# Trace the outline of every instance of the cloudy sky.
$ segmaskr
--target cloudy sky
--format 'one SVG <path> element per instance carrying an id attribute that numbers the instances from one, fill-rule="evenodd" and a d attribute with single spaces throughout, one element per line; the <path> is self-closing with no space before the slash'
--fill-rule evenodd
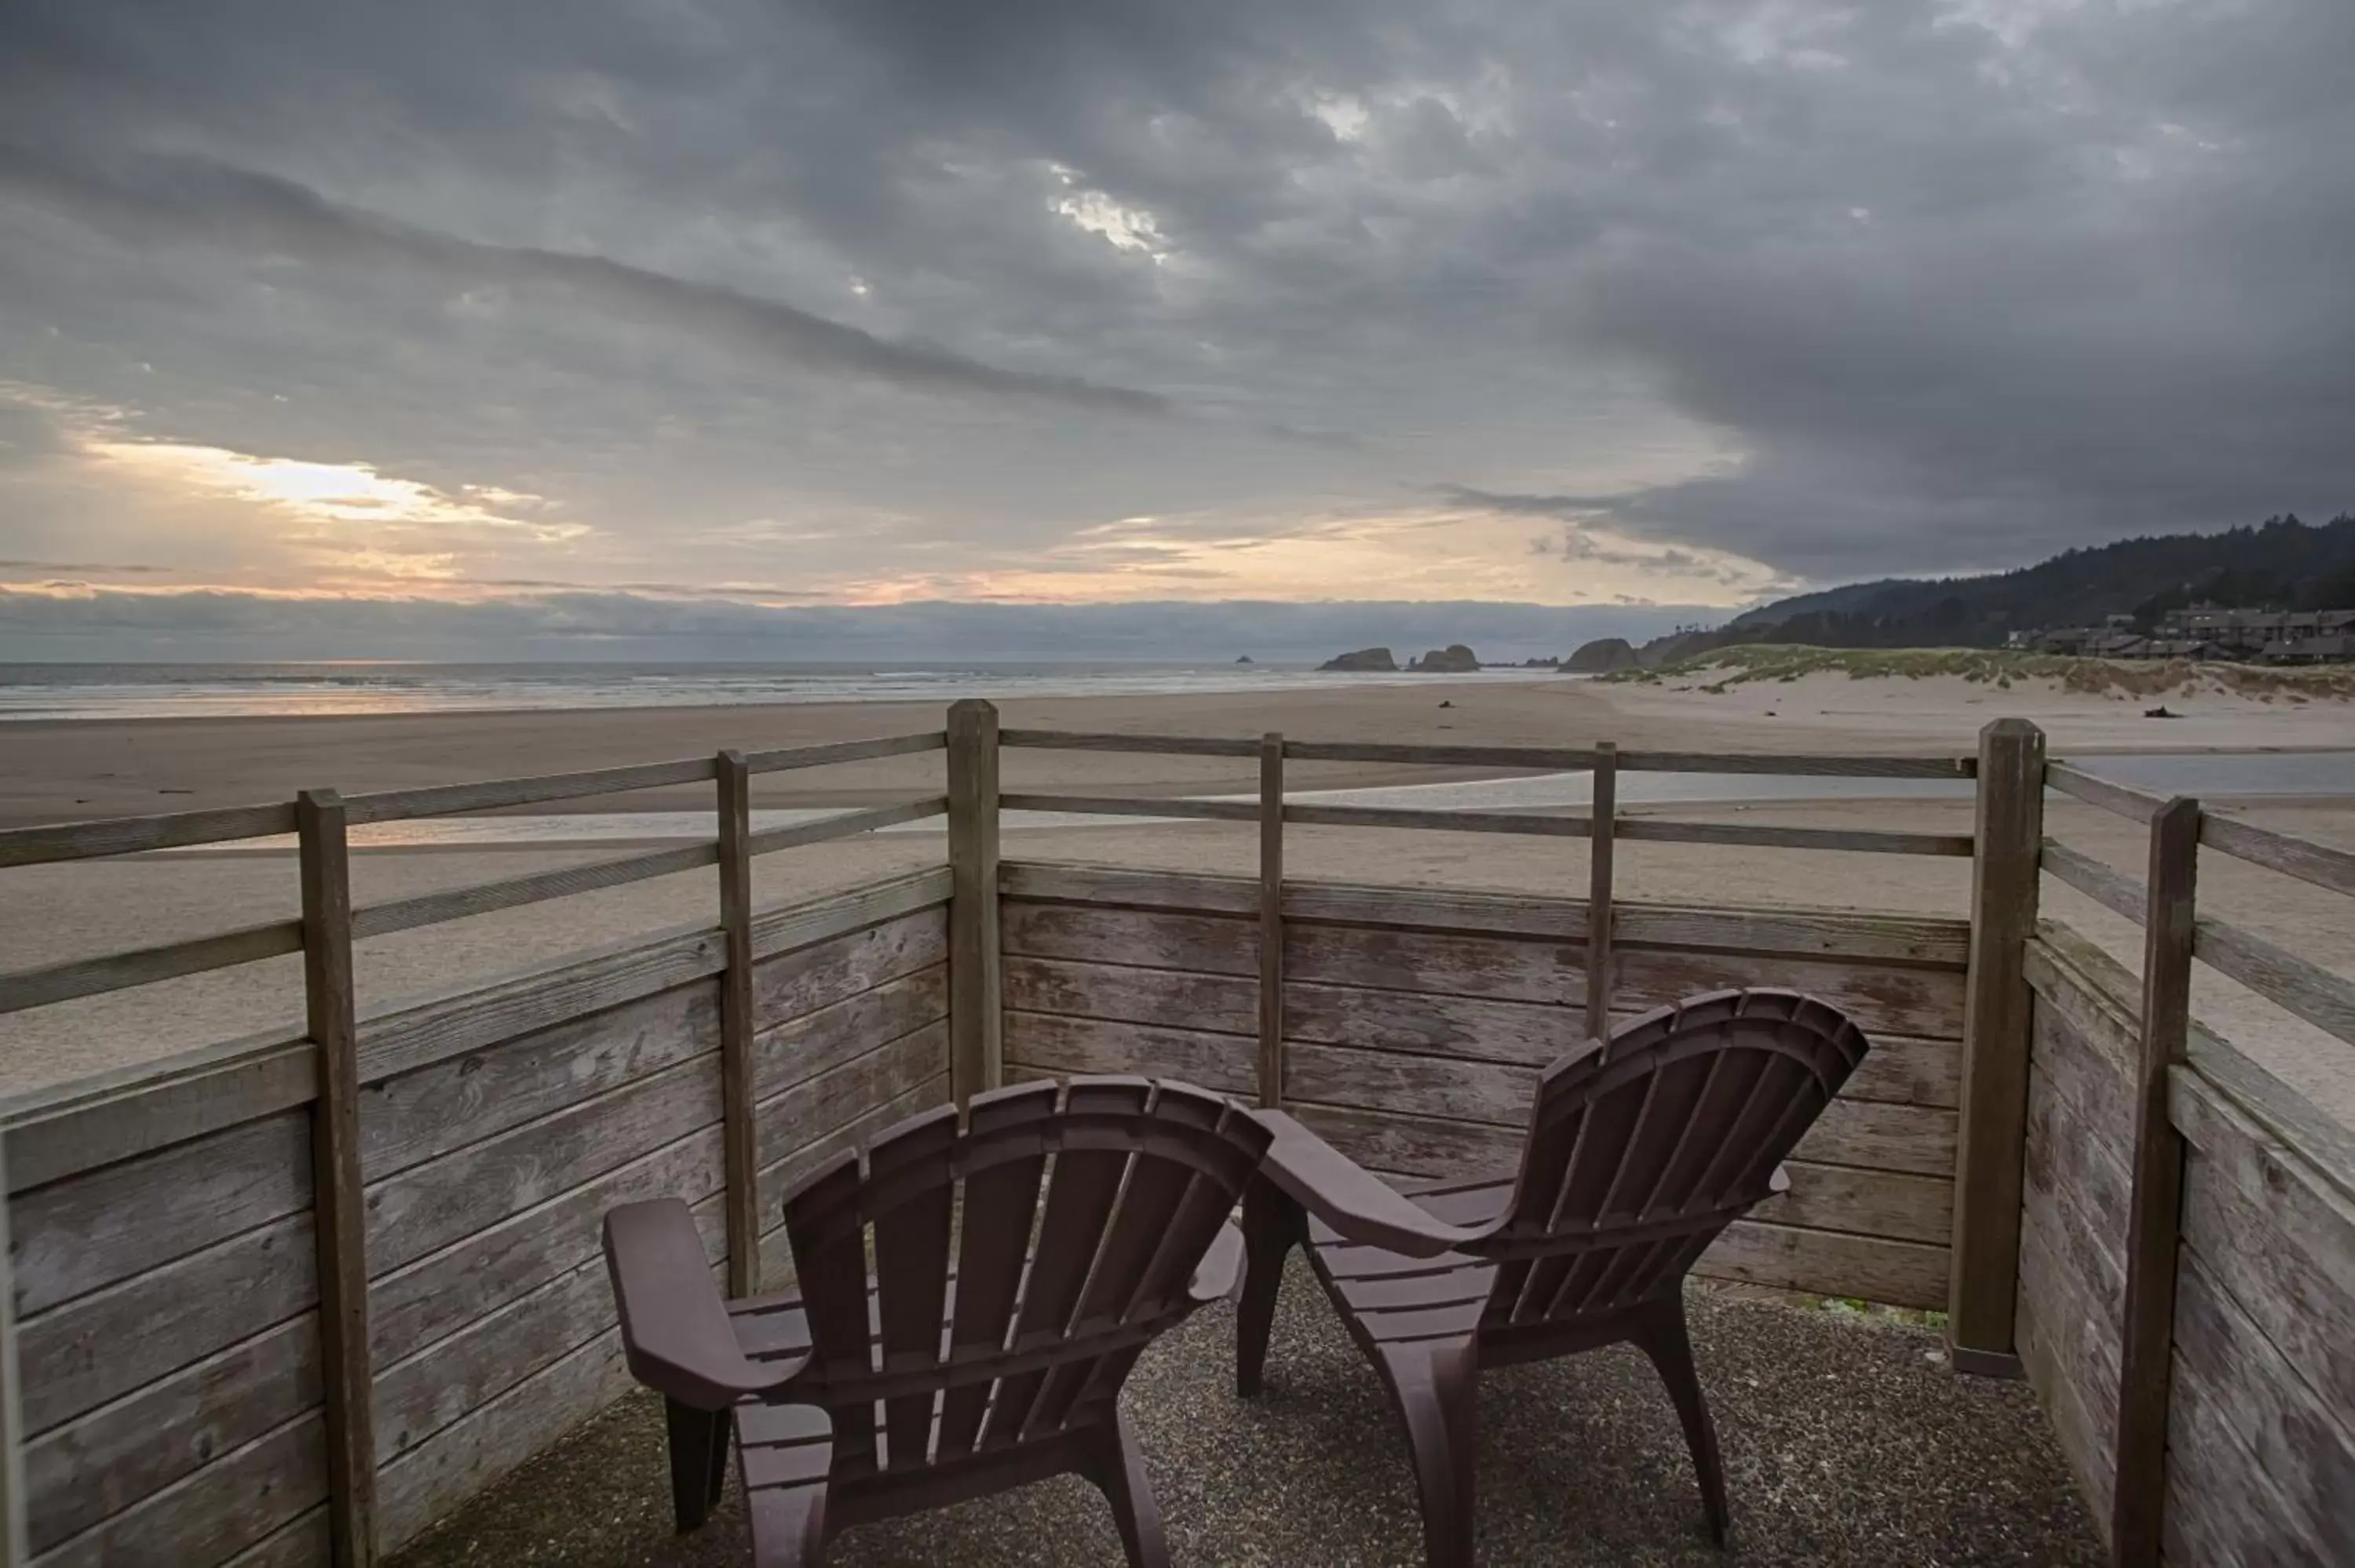
<path id="1" fill-rule="evenodd" d="M 1194 626 L 1229 600 L 1481 600 L 1592 609 L 1582 625 L 1636 630 L 1833 579 L 2007 567 L 2072 544 L 2355 506 L 2355 6 L 2343 0 L 1966 0 L 1966 4 L 1554 0 L 579 0 L 530 7 L 454 0 L 11 0 L 0 9 L 0 647 L 125 645 L 173 625 L 437 627 L 751 626 L 806 606 L 1124 603 Z"/>

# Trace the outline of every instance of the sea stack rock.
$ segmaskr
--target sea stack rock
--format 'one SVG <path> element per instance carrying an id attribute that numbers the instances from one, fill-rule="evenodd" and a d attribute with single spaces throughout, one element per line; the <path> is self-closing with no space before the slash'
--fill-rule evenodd
<path id="1" fill-rule="evenodd" d="M 1433 650 L 1410 663 L 1408 669 L 1423 673 L 1476 673 L 1483 666 L 1472 649 L 1463 644 L 1452 644 L 1442 650 Z"/>
<path id="2" fill-rule="evenodd" d="M 1246 665 L 1254 663 L 1252 657 L 1244 653 L 1237 658 L 1234 662 L 1240 665 Z"/>
<path id="3" fill-rule="evenodd" d="M 1579 647 L 1561 666 L 1564 673 L 1603 674 L 1639 667 L 1639 659 L 1634 647 L 1624 638 L 1612 637 L 1591 641 Z"/>
<path id="4" fill-rule="evenodd" d="M 1366 673 L 1372 672 L 1393 673 L 1398 670 L 1391 650 L 1387 647 L 1377 647 L 1344 653 L 1327 661 L 1318 667 L 1321 671 Z"/>

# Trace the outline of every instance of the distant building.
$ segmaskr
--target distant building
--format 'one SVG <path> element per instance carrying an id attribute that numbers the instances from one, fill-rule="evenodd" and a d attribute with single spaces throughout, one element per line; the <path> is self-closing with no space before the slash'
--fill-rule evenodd
<path id="1" fill-rule="evenodd" d="M 2153 636 L 2140 635 L 2129 615 L 2110 615 L 2101 626 L 2065 627 L 2013 632 L 2008 646 L 2040 652 L 2116 659 L 2232 660 L 2287 664 L 2355 660 L 2355 609 L 2293 611 L 2195 605 L 2163 614 Z"/>

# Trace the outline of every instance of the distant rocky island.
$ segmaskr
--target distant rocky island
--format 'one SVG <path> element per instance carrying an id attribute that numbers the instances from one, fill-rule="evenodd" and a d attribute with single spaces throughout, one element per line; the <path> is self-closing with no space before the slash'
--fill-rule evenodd
<path id="1" fill-rule="evenodd" d="M 1636 650 L 1625 638 L 1612 637 L 1591 641 L 1579 647 L 1560 667 L 1565 673 L 1605 674 L 1638 667 L 1640 661 Z"/>
<path id="2" fill-rule="evenodd" d="M 1438 673 L 1477 673 L 1483 665 L 1473 649 L 1461 643 L 1430 651 L 1410 661 L 1403 668 L 1407 672 Z M 1385 646 L 1359 650 L 1337 655 L 1320 665 L 1319 671 L 1350 673 L 1396 673 L 1401 671 L 1391 648 Z"/>

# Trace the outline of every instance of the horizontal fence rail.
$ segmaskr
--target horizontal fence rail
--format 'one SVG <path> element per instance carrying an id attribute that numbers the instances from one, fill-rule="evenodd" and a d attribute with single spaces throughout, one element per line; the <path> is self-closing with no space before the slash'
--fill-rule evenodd
<path id="1" fill-rule="evenodd" d="M 2141 822 L 2148 822 L 2167 803 L 2163 797 L 2094 775 L 2064 762 L 2047 763 L 2043 780 L 2048 788 L 2100 809 Z"/>
<path id="2" fill-rule="evenodd" d="M 303 947 L 303 924 L 298 920 L 285 920 L 128 951 L 0 975 L 0 1015 L 299 952 Z"/>
<path id="3" fill-rule="evenodd" d="M 352 913 L 352 935 L 360 939 L 676 874 L 712 864 L 718 856 L 715 844 L 702 842 L 535 874 L 361 907 Z"/>
<path id="4" fill-rule="evenodd" d="M 2344 1042 L 2355 1044 L 2355 983 L 2267 940 L 2216 919 L 2200 917 L 2194 926 L 2192 955 L 2265 999 Z"/>
<path id="5" fill-rule="evenodd" d="M 2264 866 L 2340 894 L 2355 895 L 2355 852 L 2322 844 L 2212 813 L 2203 815 L 2200 834 L 2200 845 L 2251 863 Z"/>
<path id="6" fill-rule="evenodd" d="M 108 856 L 293 833 L 295 827 L 294 808 L 291 803 L 206 810 L 135 818 L 37 826 L 0 831 L 0 868 Z"/>
<path id="7" fill-rule="evenodd" d="M 2140 883 L 2107 865 L 2050 838 L 2043 840 L 2041 852 L 2042 869 L 2071 887 L 2138 925 L 2145 923 L 2147 895 Z"/>
<path id="8" fill-rule="evenodd" d="M 1976 758 L 1812 755 L 1755 755 L 1619 751 L 1611 753 L 1619 770 L 1726 774 L 1915 779 L 1968 781 L 1976 777 Z M 1281 744 L 1284 759 L 1458 767 L 1487 767 L 1539 771 L 1585 771 L 1593 769 L 1607 753 L 1598 748 L 1307 741 L 1286 739 Z M 1214 737 L 1009 729 L 999 733 L 1002 747 L 1242 758 L 1258 758 L 1261 742 Z"/>
<path id="9" fill-rule="evenodd" d="M 950 807 L 946 796 L 933 796 L 898 804 L 850 811 L 811 821 L 770 828 L 748 834 L 746 842 L 748 854 L 755 857 L 781 850 L 839 839 L 945 814 Z"/>

